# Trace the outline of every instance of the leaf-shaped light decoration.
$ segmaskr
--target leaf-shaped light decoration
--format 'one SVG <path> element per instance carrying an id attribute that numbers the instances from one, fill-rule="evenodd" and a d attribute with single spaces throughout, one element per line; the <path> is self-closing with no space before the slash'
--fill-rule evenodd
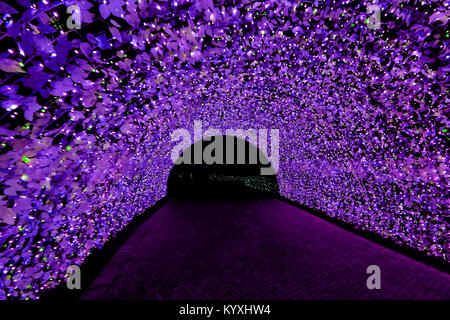
<path id="1" fill-rule="evenodd" d="M 52 82 L 52 88 L 50 91 L 52 95 L 57 96 L 63 96 L 63 94 L 72 90 L 73 90 L 73 84 L 72 80 L 68 79 L 69 78 L 65 78 L 60 80 Z"/>
<path id="2" fill-rule="evenodd" d="M 22 103 L 23 102 L 21 98 L 19 97 L 15 98 L 14 98 L 2 101 L 1 104 L 2 108 L 8 111 L 11 111 L 17 109 Z"/>
<path id="3" fill-rule="evenodd" d="M 111 11 L 108 4 L 106 4 L 102 3 L 101 5 L 100 3 L 99 10 L 101 15 L 103 19 L 107 19 L 110 16 L 111 12 Z"/>
<path id="4" fill-rule="evenodd" d="M 7 30 L 7 34 L 11 37 L 15 38 L 16 37 L 20 34 L 21 28 L 21 24 L 19 23 L 12 23 L 8 26 Z"/>
<path id="5" fill-rule="evenodd" d="M 15 222 L 16 215 L 14 211 L 10 208 L 4 207 L 6 206 L 1 205 L 0 208 L 0 223 L 4 223 L 6 224 L 13 225 Z"/>
<path id="6" fill-rule="evenodd" d="M 10 97 L 15 95 L 17 91 L 18 87 L 17 85 L 5 85 L 0 87 L 0 94 L 3 95 L 8 96 Z"/>
<path id="7" fill-rule="evenodd" d="M 82 83 L 85 79 L 87 77 L 87 73 L 80 67 L 75 65 L 70 65 L 66 67 L 66 70 L 69 72 L 71 76 L 71 80 L 76 83 Z"/>
<path id="8" fill-rule="evenodd" d="M 125 4 L 123 0 L 111 0 L 109 5 L 111 13 L 112 14 L 117 17 L 121 18 L 124 14 L 124 11 L 122 7 Z"/>
<path id="9" fill-rule="evenodd" d="M 37 103 L 36 98 L 37 97 L 29 97 L 31 98 L 27 98 L 23 106 L 24 113 L 24 117 L 28 120 L 32 122 L 34 113 L 43 107 L 41 105 Z"/>
<path id="10" fill-rule="evenodd" d="M 43 34 L 51 34 L 57 31 L 56 30 L 56 29 L 51 26 L 47 24 L 40 24 L 38 27 L 39 32 L 41 32 Z"/>
<path id="11" fill-rule="evenodd" d="M 90 55 L 92 51 L 91 46 L 89 43 L 84 42 L 80 45 L 80 49 L 82 53 L 86 56 L 89 56 Z"/>
<path id="12" fill-rule="evenodd" d="M 126 19 L 127 23 L 134 27 L 137 27 L 139 25 L 140 19 L 137 13 L 138 12 L 133 11 L 125 16 L 125 21 Z"/>
<path id="13" fill-rule="evenodd" d="M 6 181 L 6 185 L 9 186 L 4 190 L 4 194 L 8 195 L 9 196 L 17 196 L 17 192 L 22 192 L 27 190 L 19 184 L 18 183 L 19 179 L 23 181 L 25 181 L 29 179 L 28 175 L 23 174 L 23 175 L 18 178 L 14 178 Z"/>
<path id="14" fill-rule="evenodd" d="M 25 72 L 22 68 L 21 63 L 20 63 L 17 61 L 11 59 L 5 58 L 1 59 L 0 60 L 0 69 L 5 72 L 12 73 L 25 73 Z"/>
<path id="15" fill-rule="evenodd" d="M 113 19 L 110 19 L 111 25 L 112 23 L 115 27 L 120 28 L 121 26 L 118 22 Z"/>
<path id="16" fill-rule="evenodd" d="M 17 134 L 15 131 L 10 130 L 3 127 L 0 127 L 0 136 L 13 136 Z"/>
<path id="17" fill-rule="evenodd" d="M 0 1 L 0 12 L 11 15 L 13 14 L 17 14 L 18 13 L 16 9 L 13 7 L 7 4 L 2 1 Z"/>
<path id="18" fill-rule="evenodd" d="M 51 40 L 48 38 L 41 34 L 36 34 L 38 35 L 34 35 L 33 39 L 35 46 L 35 48 L 47 54 L 55 53 L 53 52 L 55 51 Z"/>
<path id="19" fill-rule="evenodd" d="M 79 1 L 76 1 L 75 3 L 80 9 L 80 17 L 82 25 L 84 23 L 86 23 L 87 24 L 93 22 L 94 14 L 89 11 L 93 6 L 88 0 L 83 0 Z"/>
<path id="20" fill-rule="evenodd" d="M 445 26 L 449 19 L 449 15 L 450 11 L 449 9 L 449 13 L 438 11 L 431 15 L 429 19 L 429 23 L 433 23 L 437 21 L 440 21 Z"/>
<path id="21" fill-rule="evenodd" d="M 23 80 L 23 84 L 30 88 L 37 89 L 38 89 L 44 86 L 51 79 L 52 75 L 49 74 L 44 72 L 30 70 L 31 68 L 29 70 L 29 74 L 30 74 L 29 78 Z"/>
<path id="22" fill-rule="evenodd" d="M 113 27 L 110 27 L 109 29 L 113 37 L 119 41 L 120 42 L 122 42 L 122 37 L 120 32 L 117 28 Z"/>
<path id="23" fill-rule="evenodd" d="M 96 37 L 95 38 L 100 49 L 104 50 L 106 49 L 110 49 L 111 45 L 105 35 L 106 34 L 102 34 Z"/>
<path id="24" fill-rule="evenodd" d="M 32 207 L 32 203 L 30 199 L 21 197 L 16 200 L 15 199 L 15 203 L 14 210 L 19 213 L 22 213 L 31 209 Z"/>

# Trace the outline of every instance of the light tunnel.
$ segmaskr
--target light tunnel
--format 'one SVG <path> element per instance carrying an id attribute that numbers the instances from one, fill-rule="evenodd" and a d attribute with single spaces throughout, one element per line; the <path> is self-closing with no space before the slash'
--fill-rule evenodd
<path id="1" fill-rule="evenodd" d="M 176 144 L 170 134 L 183 128 L 193 135 L 195 122 L 201 123 L 203 133 L 211 127 L 225 133 L 227 129 L 279 131 L 279 166 L 277 173 L 280 196 L 449 263 L 448 164 L 449 44 L 448 1 L 310 1 L 76 0 L 19 0 L 13 3 L 0 2 L 0 295 L 0 299 L 35 299 L 64 280 L 69 265 L 81 265 L 94 248 L 101 248 L 134 218 L 166 195 L 169 174 L 174 165 L 170 154 Z"/>

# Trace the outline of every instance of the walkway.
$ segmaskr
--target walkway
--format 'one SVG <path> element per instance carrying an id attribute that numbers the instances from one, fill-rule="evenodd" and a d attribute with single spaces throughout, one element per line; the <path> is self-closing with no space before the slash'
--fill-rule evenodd
<path id="1" fill-rule="evenodd" d="M 171 200 L 144 223 L 125 243 L 83 295 L 81 299 L 450 299 L 450 276 L 338 227 L 277 199 L 259 199 L 255 200 L 217 200 L 213 201 Z M 381 269 L 381 290 L 369 290 L 366 286 L 366 268 L 370 265 L 378 265 Z"/>

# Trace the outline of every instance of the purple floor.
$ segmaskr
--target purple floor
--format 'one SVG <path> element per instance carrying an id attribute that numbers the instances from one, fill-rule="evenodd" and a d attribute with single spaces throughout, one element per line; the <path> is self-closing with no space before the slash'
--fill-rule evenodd
<path id="1" fill-rule="evenodd" d="M 221 200 L 205 202 L 190 200 L 171 200 L 144 223 L 125 243 L 83 295 L 81 299 L 450 299 L 450 276 L 446 274 L 358 236 L 288 204 L 275 199 L 253 200 Z M 369 290 L 366 286 L 366 268 L 370 265 L 378 265 L 381 269 L 381 290 Z"/>

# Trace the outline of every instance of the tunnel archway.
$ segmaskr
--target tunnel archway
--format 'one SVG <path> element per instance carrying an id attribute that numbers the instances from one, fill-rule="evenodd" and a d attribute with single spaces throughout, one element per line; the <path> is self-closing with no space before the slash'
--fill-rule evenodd
<path id="1" fill-rule="evenodd" d="M 279 195 L 279 187 L 275 171 L 266 155 L 259 149 L 248 141 L 234 136 L 225 135 L 205 138 L 196 142 L 184 150 L 175 163 L 169 175 L 167 186 L 167 196 L 177 198 L 197 198 L 195 199 L 258 197 L 274 197 Z M 196 158 L 196 153 L 200 156 Z"/>

